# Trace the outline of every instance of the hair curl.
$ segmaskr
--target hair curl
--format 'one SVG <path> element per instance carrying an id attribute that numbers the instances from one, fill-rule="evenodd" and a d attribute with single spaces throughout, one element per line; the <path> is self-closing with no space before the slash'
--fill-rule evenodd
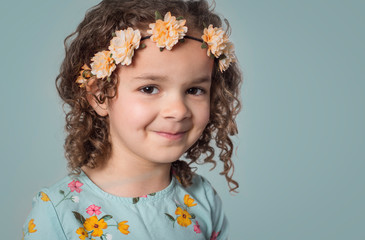
<path id="1" fill-rule="evenodd" d="M 213 12 L 215 6 L 209 6 L 206 0 L 193 1 L 171 0 L 104 0 L 89 10 L 75 32 L 66 37 L 64 42 L 65 48 L 65 57 L 60 69 L 60 73 L 56 79 L 56 86 L 60 96 L 68 108 L 66 112 L 66 128 L 67 136 L 65 142 L 65 155 L 68 161 L 68 168 L 72 174 L 80 174 L 82 165 L 93 168 L 107 159 L 110 155 L 112 146 L 109 140 L 109 119 L 98 115 L 90 105 L 87 99 L 88 92 L 75 83 L 81 68 L 85 63 L 89 65 L 94 54 L 108 48 L 113 32 L 130 27 L 142 30 L 147 30 L 148 24 L 155 21 L 155 10 L 163 14 L 169 11 L 175 16 L 183 16 L 187 20 L 186 24 L 191 31 L 202 33 L 205 25 L 212 24 L 216 27 L 222 27 L 222 21 L 218 15 Z M 240 86 L 242 82 L 242 76 L 237 63 L 232 63 L 228 69 L 222 73 L 219 70 L 218 61 L 215 59 L 211 90 L 211 107 L 210 120 L 198 141 L 185 152 L 185 158 L 190 160 L 189 163 L 179 160 L 173 161 L 172 168 L 185 187 L 192 184 L 193 169 L 189 166 L 193 163 L 201 164 L 212 163 L 216 168 L 216 162 L 213 158 L 215 152 L 210 143 L 213 138 L 217 146 L 220 150 L 219 158 L 223 163 L 223 171 L 219 173 L 225 176 L 231 191 L 236 191 L 239 185 L 236 181 L 232 179 L 234 168 L 231 158 L 233 150 L 233 143 L 229 137 L 238 133 L 235 119 L 241 107 L 239 96 Z M 118 79 L 115 70 L 111 77 L 111 81 L 96 81 L 101 94 L 95 97 L 101 103 L 115 96 Z M 226 21 L 227 32 L 230 32 L 230 24 Z M 203 153 L 207 157 L 198 160 Z"/>

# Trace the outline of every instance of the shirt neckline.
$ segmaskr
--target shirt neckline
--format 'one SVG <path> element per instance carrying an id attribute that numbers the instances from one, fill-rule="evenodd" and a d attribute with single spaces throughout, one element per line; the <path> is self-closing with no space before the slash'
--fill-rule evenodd
<path id="1" fill-rule="evenodd" d="M 151 201 L 155 201 L 159 199 L 163 198 L 170 194 L 171 191 L 173 190 L 176 183 L 175 177 L 176 176 L 172 175 L 170 183 L 167 187 L 155 193 L 153 193 L 147 194 L 147 197 L 125 197 L 119 196 L 106 192 L 103 190 L 92 181 L 85 173 L 81 168 L 81 172 L 78 178 L 79 178 L 80 182 L 87 184 L 92 191 L 101 195 L 105 198 L 111 199 L 123 202 L 134 204 L 138 202 L 139 203 L 147 202 Z"/>

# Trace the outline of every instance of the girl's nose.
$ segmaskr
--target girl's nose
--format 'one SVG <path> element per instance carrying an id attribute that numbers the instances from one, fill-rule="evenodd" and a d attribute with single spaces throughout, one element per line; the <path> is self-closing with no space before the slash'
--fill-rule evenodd
<path id="1" fill-rule="evenodd" d="M 191 112 L 183 97 L 179 96 L 179 97 L 170 98 L 165 100 L 163 104 L 163 108 L 161 111 L 162 117 L 172 119 L 176 121 L 180 121 L 186 118 L 192 117 L 191 116 Z"/>

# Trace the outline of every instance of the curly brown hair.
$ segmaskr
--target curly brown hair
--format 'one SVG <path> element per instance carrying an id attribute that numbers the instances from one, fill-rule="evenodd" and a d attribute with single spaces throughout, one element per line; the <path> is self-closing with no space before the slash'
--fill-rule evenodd
<path id="1" fill-rule="evenodd" d="M 108 116 L 99 116 L 90 105 L 87 98 L 88 93 L 85 88 L 81 88 L 75 83 L 81 68 L 85 64 L 90 65 L 91 58 L 98 52 L 107 49 L 114 32 L 129 27 L 143 31 L 147 30 L 148 24 L 155 21 L 155 11 L 159 11 L 163 15 L 168 12 L 175 16 L 183 16 L 186 20 L 186 24 L 190 31 L 202 33 L 205 26 L 212 23 L 214 27 L 222 27 L 222 20 L 214 11 L 214 3 L 211 7 L 206 0 L 193 1 L 171 0 L 104 0 L 87 11 L 84 19 L 78 26 L 75 32 L 65 38 L 65 57 L 60 69 L 60 73 L 56 79 L 56 86 L 59 94 L 65 104 L 67 136 L 65 142 L 65 155 L 68 161 L 68 168 L 71 174 L 80 174 L 82 165 L 93 168 L 107 159 L 110 155 L 112 146 L 109 140 L 109 121 Z M 235 192 L 239 185 L 236 181 L 232 179 L 234 168 L 231 158 L 233 150 L 233 143 L 229 137 L 238 133 L 235 119 L 241 107 L 239 99 L 240 86 L 242 82 L 242 75 L 237 63 L 233 61 L 227 71 L 220 72 L 217 58 L 214 64 L 214 71 L 212 76 L 210 120 L 200 138 L 188 149 L 184 155 L 189 162 L 178 160 L 172 163 L 172 169 L 179 178 L 184 186 L 188 186 L 192 184 L 193 169 L 189 166 L 193 163 L 201 164 L 210 163 L 214 165 L 211 170 L 216 167 L 216 162 L 213 158 L 215 153 L 214 148 L 209 144 L 213 138 L 216 142 L 216 146 L 220 149 L 219 158 L 223 163 L 223 171 L 219 173 L 225 176 L 230 190 Z M 96 81 L 101 94 L 93 97 L 100 103 L 115 96 L 118 79 L 115 70 L 110 81 Z M 230 31 L 229 23 L 225 20 L 228 35 Z M 201 154 L 207 155 L 200 160 Z"/>

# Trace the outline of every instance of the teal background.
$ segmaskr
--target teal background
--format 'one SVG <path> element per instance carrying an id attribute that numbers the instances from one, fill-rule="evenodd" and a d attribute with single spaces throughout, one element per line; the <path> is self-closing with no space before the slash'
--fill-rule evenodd
<path id="1" fill-rule="evenodd" d="M 364 17 L 365 1 L 310 0 L 302 1 L 260 1 L 218 0 L 216 10 L 228 18 L 233 28 L 232 37 L 244 76 L 242 91 L 243 108 L 238 120 L 240 134 L 234 140 L 238 147 L 234 160 L 236 165 L 234 178 L 240 182 L 239 194 L 229 194 L 224 178 L 218 174 L 219 169 L 209 172 L 210 165 L 199 167 L 199 172 L 208 177 L 222 197 L 226 212 L 231 224 L 231 239 L 265 240 L 270 239 L 290 240 L 325 239 L 365 239 L 365 136 L 365 99 L 364 95 L 365 43 Z M 63 39 L 74 30 L 83 17 L 86 10 L 98 2 L 94 0 L 32 1 L 19 0 L 3 2 L 0 10 L 1 42 L 0 46 L 1 88 L 0 100 L 1 172 L 1 239 L 20 239 L 22 225 L 31 208 L 32 197 L 41 187 L 53 184 L 66 174 L 66 162 L 63 156 L 64 116 L 54 83 L 63 55 Z"/>

